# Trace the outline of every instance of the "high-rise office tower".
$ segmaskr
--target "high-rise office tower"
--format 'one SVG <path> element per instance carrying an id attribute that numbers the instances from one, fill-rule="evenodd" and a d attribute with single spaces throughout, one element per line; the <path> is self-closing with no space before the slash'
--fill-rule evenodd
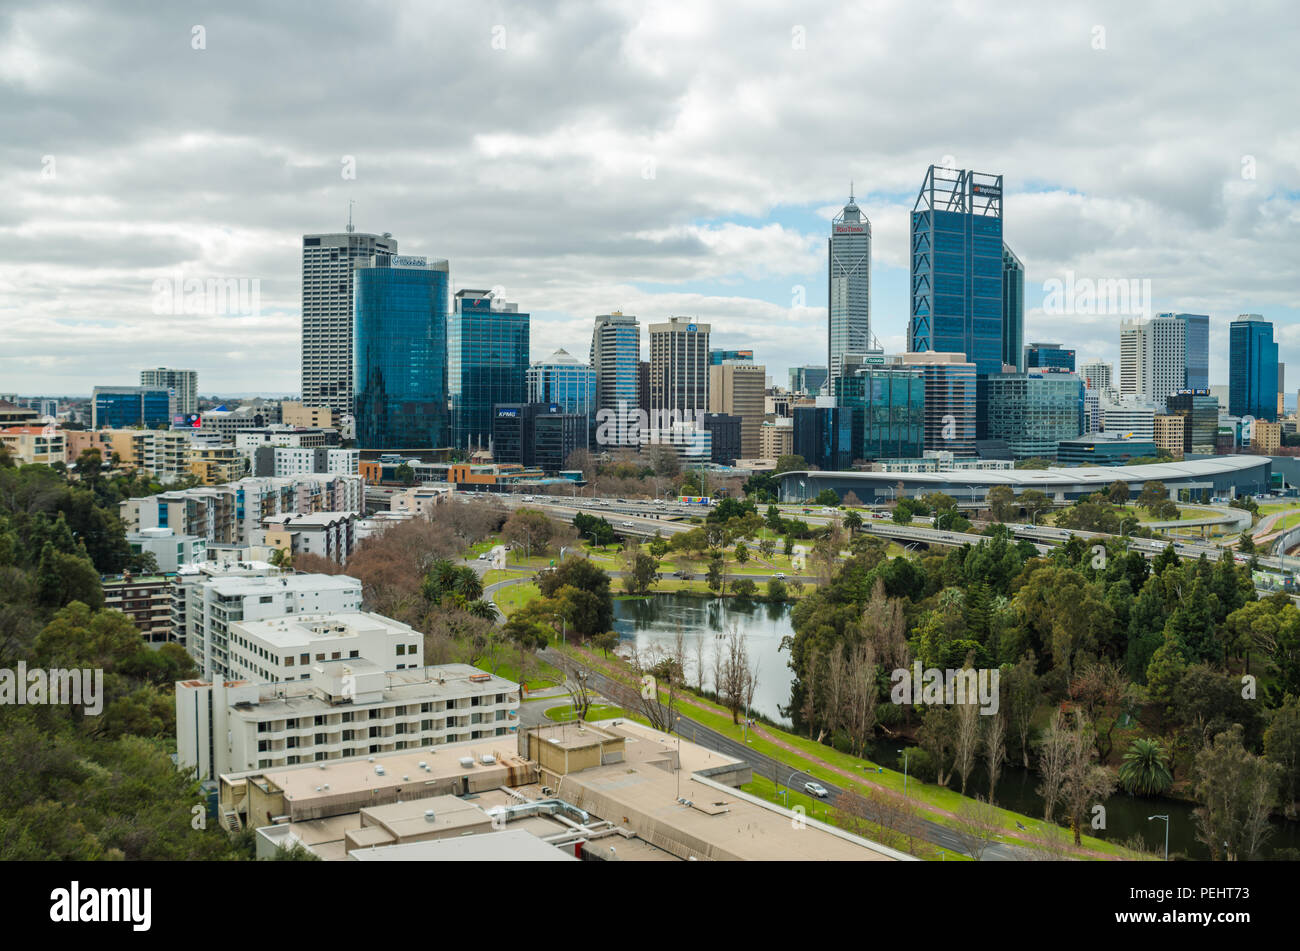
<path id="1" fill-rule="evenodd" d="M 1002 372 L 1004 351 L 1004 310 L 1003 177 L 998 175 L 930 166 L 913 208 L 911 219 L 911 300 L 908 347 L 912 352 L 959 353 L 976 367 L 975 439 L 987 438 L 987 376 Z"/>
<path id="2" fill-rule="evenodd" d="M 1184 389 L 1186 349 L 1185 336 L 1187 325 L 1176 317 L 1154 317 L 1144 322 L 1140 320 L 1126 321 L 1121 324 L 1120 394 L 1124 396 L 1142 396 L 1163 406 L 1169 395 Z"/>
<path id="3" fill-rule="evenodd" d="M 651 408 L 656 411 L 677 413 L 683 420 L 709 410 L 709 343 L 710 325 L 696 323 L 686 318 L 672 317 L 666 322 L 649 325 Z"/>
<path id="4" fill-rule="evenodd" d="M 888 365 L 919 366 L 924 377 L 924 449 L 928 451 L 951 451 L 955 457 L 972 458 L 976 456 L 976 421 L 977 379 L 976 366 L 959 353 L 905 353 L 894 356 Z"/>
<path id="5" fill-rule="evenodd" d="M 1002 176 L 930 166 L 911 215 L 911 285 L 910 348 L 913 352 L 961 353 L 975 366 L 977 374 L 1001 373 L 1003 362 L 1003 307 Z"/>
<path id="6" fill-rule="evenodd" d="M 1285 364 L 1279 361 L 1278 368 L 1277 399 L 1277 418 L 1280 419 L 1285 415 Z"/>
<path id="7" fill-rule="evenodd" d="M 1229 382 L 1228 412 L 1234 416 L 1250 416 L 1266 420 L 1275 418 L 1278 354 L 1278 345 L 1273 339 L 1273 324 L 1257 314 L 1242 314 L 1230 323 Z"/>
<path id="8" fill-rule="evenodd" d="M 1020 373 L 1026 370 L 1026 357 L 1024 350 L 1024 270 L 1022 262 L 1004 242 L 1002 248 L 1003 271 L 1002 344 L 1002 362 L 1006 365 L 1014 365 Z"/>
<path id="9" fill-rule="evenodd" d="M 590 354 L 590 363 L 596 375 L 596 411 L 614 414 L 625 412 L 634 413 L 643 407 L 640 397 L 640 329 L 637 317 L 616 312 L 595 317 Z M 625 428 L 625 424 L 613 427 L 621 433 Z"/>
<path id="10" fill-rule="evenodd" d="M 345 233 L 304 235 L 302 250 L 302 401 L 305 406 L 328 406 L 340 414 L 353 413 L 353 329 L 354 325 L 353 268 L 357 265 L 369 265 L 375 256 L 384 257 L 397 254 L 397 241 L 388 233 L 381 235 L 355 233 L 350 225 Z"/>
<path id="11" fill-rule="evenodd" d="M 797 393 L 815 397 L 827 392 L 827 382 L 828 368 L 813 366 L 790 367 L 789 374 L 789 388 L 792 393 Z"/>
<path id="12" fill-rule="evenodd" d="M 1069 370 L 1031 368 L 1023 372 L 989 376 L 989 439 L 1006 440 L 1015 459 L 1055 458 L 1059 441 L 1076 438 L 1084 432 L 1086 424 L 1083 381 Z"/>
<path id="13" fill-rule="evenodd" d="M 447 373 L 448 261 L 415 257 L 396 257 L 376 254 L 370 264 L 354 269 L 354 367 L 356 442 L 361 449 L 419 451 L 450 446 L 451 434 L 447 409 Z"/>
<path id="14" fill-rule="evenodd" d="M 596 374 L 591 366 L 580 361 L 561 347 L 545 359 L 535 361 L 529 366 L 526 377 L 529 403 L 558 404 L 564 413 L 581 415 L 593 420 L 596 406 Z"/>
<path id="15" fill-rule="evenodd" d="M 882 459 L 921 458 L 924 452 L 925 378 L 922 367 L 896 365 L 864 365 L 856 373 L 838 379 L 836 400 L 842 412 L 852 413 L 851 422 L 853 429 L 852 459 L 871 461 Z"/>
<path id="16" fill-rule="evenodd" d="M 92 389 L 91 406 L 91 428 L 123 428 L 141 426 L 146 428 L 165 427 L 171 424 L 171 411 L 172 397 L 169 390 L 163 387 L 129 386 L 97 386 Z"/>
<path id="17" fill-rule="evenodd" d="M 1185 382 L 1183 388 L 1195 390 L 1208 389 L 1209 349 L 1209 315 L 1180 314 L 1161 314 L 1156 316 L 1164 318 L 1172 317 L 1183 322 L 1185 326 Z"/>
<path id="18" fill-rule="evenodd" d="M 171 405 L 170 412 L 173 417 L 180 415 L 194 414 L 198 412 L 197 375 L 195 370 L 158 368 L 142 370 L 140 374 L 140 384 L 145 387 L 168 389 L 171 393 Z"/>
<path id="19" fill-rule="evenodd" d="M 493 408 L 497 404 L 525 403 L 530 341 L 530 315 L 519 312 L 517 305 L 494 298 L 490 291 L 466 289 L 456 292 L 453 311 L 449 316 L 447 337 L 448 381 L 454 445 L 461 449 L 484 449 L 489 446 L 494 426 Z"/>
<path id="20" fill-rule="evenodd" d="M 1065 369 L 1071 372 L 1075 372 L 1075 351 L 1071 349 L 1063 349 L 1060 344 L 1052 343 L 1032 343 L 1024 348 L 1024 360 L 1026 369 L 1047 368 Z"/>
<path id="21" fill-rule="evenodd" d="M 850 194 L 849 201 L 832 221 L 832 233 L 828 240 L 828 368 L 830 385 L 843 371 L 843 356 L 847 353 L 863 354 L 873 349 L 870 314 L 871 224 Z"/>
<path id="22" fill-rule="evenodd" d="M 730 360 L 709 367 L 709 412 L 734 415 L 741 420 L 739 457 L 748 459 L 759 458 L 759 435 L 765 412 L 766 388 L 766 367 L 748 360 Z"/>

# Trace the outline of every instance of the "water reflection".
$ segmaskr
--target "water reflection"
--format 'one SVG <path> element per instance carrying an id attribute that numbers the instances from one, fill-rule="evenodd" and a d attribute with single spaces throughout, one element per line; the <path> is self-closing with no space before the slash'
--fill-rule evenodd
<path id="1" fill-rule="evenodd" d="M 615 628 L 629 648 L 633 642 L 638 651 L 671 649 L 679 629 L 683 634 L 686 651 L 686 677 L 693 686 L 696 682 L 700 662 L 696 647 L 703 646 L 703 682 L 707 690 L 714 689 L 712 672 L 714 657 L 734 623 L 745 639 L 750 658 L 758 663 L 758 682 L 754 700 L 754 710 L 776 722 L 788 725 L 790 721 L 781 714 L 780 707 L 788 703 L 793 674 L 788 665 L 788 652 L 779 650 L 782 638 L 793 635 L 789 607 L 785 604 L 737 599 L 705 598 L 662 593 L 644 598 L 615 601 Z"/>

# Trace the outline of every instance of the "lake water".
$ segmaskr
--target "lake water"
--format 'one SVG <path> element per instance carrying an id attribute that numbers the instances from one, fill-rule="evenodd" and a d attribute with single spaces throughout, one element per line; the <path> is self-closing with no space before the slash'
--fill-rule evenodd
<path id="1" fill-rule="evenodd" d="M 789 703 L 793 674 L 788 665 L 789 652 L 779 650 L 782 638 L 793 635 L 789 606 L 734 598 L 708 598 L 671 594 L 659 594 L 644 598 L 615 600 L 615 629 L 628 648 L 634 642 L 638 651 L 671 649 L 679 630 L 684 634 L 686 645 L 686 675 L 691 686 L 696 683 L 696 644 L 704 640 L 704 682 L 706 689 L 714 690 L 711 674 L 714 652 L 725 644 L 725 638 L 734 624 L 744 636 L 751 661 L 758 663 L 758 680 L 753 709 L 777 723 L 790 724 L 778 708 Z"/>

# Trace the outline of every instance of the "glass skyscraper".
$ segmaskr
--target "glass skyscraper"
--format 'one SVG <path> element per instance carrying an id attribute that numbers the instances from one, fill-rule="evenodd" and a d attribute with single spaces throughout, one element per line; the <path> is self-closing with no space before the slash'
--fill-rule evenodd
<path id="1" fill-rule="evenodd" d="M 1003 350 L 1002 361 L 1004 365 L 1016 366 L 1020 373 L 1026 369 L 1024 349 L 1024 270 L 1022 262 L 1004 242 L 1002 247 L 1003 265 L 1003 303 L 1002 316 Z"/>
<path id="2" fill-rule="evenodd" d="M 419 257 L 374 256 L 370 266 L 356 268 L 352 279 L 354 308 L 353 343 L 356 437 L 359 448 L 412 451 L 448 447 L 451 437 L 447 407 L 447 350 L 448 262 Z"/>
<path id="3" fill-rule="evenodd" d="M 833 385 L 836 378 L 844 373 L 843 362 L 845 353 L 863 354 L 872 350 L 870 309 L 871 224 L 850 194 L 849 201 L 832 223 L 832 233 L 828 241 L 828 381 Z"/>
<path id="4" fill-rule="evenodd" d="M 976 456 L 976 416 L 977 376 L 974 364 L 961 358 L 961 354 L 939 353 L 929 354 L 908 353 L 894 357 L 892 363 L 920 367 L 925 383 L 924 422 L 924 451 L 951 451 L 956 458 L 972 458 Z"/>
<path id="5" fill-rule="evenodd" d="M 529 365 L 530 314 L 518 312 L 517 305 L 494 299 L 489 291 L 461 290 L 456 293 L 454 309 L 449 318 L 447 335 L 448 375 L 454 446 L 461 449 L 487 448 L 494 429 L 494 405 L 526 402 L 526 377 Z"/>
<path id="6" fill-rule="evenodd" d="M 727 361 L 740 361 L 753 362 L 754 359 L 753 350 L 733 350 L 711 349 L 709 353 L 709 366 L 718 366 Z"/>
<path id="7" fill-rule="evenodd" d="M 643 371 L 640 356 L 640 331 L 637 317 L 616 312 L 595 317 L 590 355 L 590 363 L 596 375 L 596 414 L 608 413 L 611 425 L 603 431 L 614 433 L 629 444 L 637 443 L 629 429 L 629 420 L 617 415 L 623 413 L 635 414 L 638 409 L 649 410 L 649 364 L 644 369 L 644 400 L 642 392 Z M 597 425 L 597 433 L 603 432 Z"/>
<path id="8" fill-rule="evenodd" d="M 94 387 L 92 393 L 92 428 L 166 427 L 172 423 L 171 408 L 174 398 L 168 388 L 147 386 L 104 386 Z"/>
<path id="9" fill-rule="evenodd" d="M 1256 314 L 1243 314 L 1230 323 L 1229 384 L 1229 414 L 1235 416 L 1249 416 L 1269 420 L 1275 419 L 1277 413 L 1278 345 L 1273 339 L 1273 324 Z"/>
<path id="10" fill-rule="evenodd" d="M 793 409 L 793 443 L 794 453 L 803 457 L 808 465 L 826 471 L 845 471 L 851 468 L 854 444 L 853 421 L 854 413 L 850 408 L 836 407 L 830 397 L 819 397 L 817 406 L 800 406 Z"/>
<path id="11" fill-rule="evenodd" d="M 1049 343 L 1030 343 L 1024 350 L 1024 359 L 1025 369 L 1046 368 L 1053 368 L 1064 369 L 1070 372 L 1075 372 L 1075 351 L 1071 349 L 1062 349 L 1059 344 Z"/>
<path id="12" fill-rule="evenodd" d="M 873 461 L 878 459 L 921 458 L 924 450 L 925 388 L 924 373 L 920 367 L 893 366 L 867 366 L 851 376 L 837 380 L 837 400 L 842 411 L 852 411 L 853 440 L 852 458 Z"/>
<path id="13" fill-rule="evenodd" d="M 1161 318 L 1172 316 L 1185 323 L 1185 377 L 1184 388 L 1191 390 L 1204 390 L 1209 388 L 1208 376 L 1209 364 L 1209 315 L 1181 314 L 1161 314 Z"/>
<path id="14" fill-rule="evenodd" d="M 989 376 L 988 438 L 1006 440 L 1015 459 L 1056 458 L 1058 442 L 1076 438 L 1084 432 L 1084 383 L 1075 373 L 1069 371 L 1032 369 L 1022 373 Z"/>
<path id="15" fill-rule="evenodd" d="M 1215 440 L 1218 430 L 1219 405 L 1217 397 L 1211 395 L 1208 389 L 1194 390 L 1189 389 L 1170 395 L 1167 400 L 1167 410 L 1170 415 L 1184 416 L 1184 446 L 1186 452 L 1215 453 Z"/>
<path id="16" fill-rule="evenodd" d="M 527 370 L 528 403 L 558 404 L 564 413 L 579 414 L 593 418 L 596 406 L 596 374 L 592 367 L 578 360 L 561 347 L 545 360 L 535 361 Z"/>
<path id="17" fill-rule="evenodd" d="M 930 166 L 911 215 L 911 309 L 909 335 L 911 352 L 963 353 L 981 376 L 1001 372 L 1003 360 L 1003 289 L 1004 245 L 1002 239 L 1002 176 Z"/>

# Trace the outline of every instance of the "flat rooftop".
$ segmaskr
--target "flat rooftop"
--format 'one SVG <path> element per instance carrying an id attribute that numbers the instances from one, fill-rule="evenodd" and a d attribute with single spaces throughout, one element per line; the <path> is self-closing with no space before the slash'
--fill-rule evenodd
<path id="1" fill-rule="evenodd" d="M 289 649 L 304 647 L 337 638 L 353 637 L 365 632 L 380 630 L 399 635 L 419 635 L 409 625 L 373 613 L 357 611 L 347 611 L 331 614 L 295 614 L 261 620 L 231 621 L 231 628 L 237 627 L 247 636 L 261 639 L 275 648 Z"/>
<path id="2" fill-rule="evenodd" d="M 573 853 L 549 844 L 523 829 L 508 829 L 503 831 L 446 839 L 354 850 L 347 857 L 357 861 L 577 861 Z"/>

